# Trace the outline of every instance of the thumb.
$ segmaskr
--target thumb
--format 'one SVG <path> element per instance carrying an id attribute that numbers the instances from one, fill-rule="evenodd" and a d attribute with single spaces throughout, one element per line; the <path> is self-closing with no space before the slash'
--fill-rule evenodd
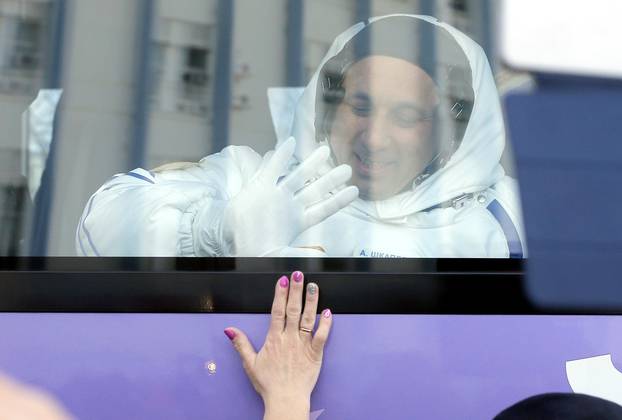
<path id="1" fill-rule="evenodd" d="M 240 356 L 245 369 L 253 365 L 256 357 L 256 352 L 253 346 L 245 334 L 240 330 L 233 327 L 229 327 L 224 330 L 225 335 L 230 339 L 234 347 Z"/>

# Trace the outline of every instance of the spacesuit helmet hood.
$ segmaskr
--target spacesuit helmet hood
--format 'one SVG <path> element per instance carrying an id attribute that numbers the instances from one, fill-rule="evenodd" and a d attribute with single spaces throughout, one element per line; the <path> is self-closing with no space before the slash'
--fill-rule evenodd
<path id="1" fill-rule="evenodd" d="M 360 61 L 374 56 L 391 57 L 411 63 L 425 73 L 426 78 L 433 82 L 437 102 L 429 118 L 432 122 L 432 129 L 427 137 L 431 137 L 433 157 L 425 160 L 423 168 L 417 172 L 415 182 L 419 184 L 443 166 L 459 146 L 469 119 L 473 101 L 470 65 L 464 52 L 453 37 L 444 29 L 425 20 L 414 19 L 404 16 L 398 16 L 391 19 L 381 19 L 367 24 L 346 43 L 338 54 L 326 61 L 320 70 L 316 93 L 315 126 L 316 141 L 330 144 L 331 130 L 337 109 L 343 102 L 346 95 L 344 81 L 350 69 Z M 406 120 L 416 117 L 412 111 L 410 116 L 403 106 L 399 110 L 403 114 L 399 121 L 399 125 L 417 125 Z M 369 104 L 360 104 L 354 112 L 367 117 L 368 109 L 361 109 Z M 396 34 L 415 41 L 405 44 L 396 42 Z M 418 101 L 429 99 L 413 93 L 413 105 L 422 106 Z M 381 78 L 391 78 L 397 76 L 386 69 Z M 374 155 L 366 151 L 364 155 Z M 423 156 L 413 158 L 425 159 Z M 372 80 L 366 83 L 376 83 Z"/>
<path id="2" fill-rule="evenodd" d="M 431 17 L 411 15 L 387 15 L 358 23 L 337 37 L 297 103 L 291 133 L 297 140 L 297 159 L 303 159 L 321 143 L 330 143 L 331 129 L 335 119 L 335 111 L 345 96 L 344 81 L 353 66 L 369 57 L 380 56 L 396 58 L 412 64 L 424 72 L 434 83 L 439 99 L 434 110 L 434 124 L 430 134 L 435 148 L 429 158 L 407 186 L 389 197 L 369 200 L 364 205 L 369 212 L 380 218 L 400 217 L 435 205 L 463 194 L 485 189 L 505 175 L 499 161 L 505 145 L 503 121 L 496 88 L 486 56 L 477 44 L 458 30 Z"/>

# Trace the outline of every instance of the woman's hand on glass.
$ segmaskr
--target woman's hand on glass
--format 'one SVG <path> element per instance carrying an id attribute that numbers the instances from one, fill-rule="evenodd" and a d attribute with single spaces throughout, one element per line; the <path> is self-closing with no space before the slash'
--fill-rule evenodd
<path id="1" fill-rule="evenodd" d="M 265 403 L 265 420 L 308 420 L 310 408 L 310 397 L 318 378 L 322 363 L 324 346 L 329 335 L 332 321 L 331 311 L 327 308 L 321 313 L 317 329 L 314 333 L 319 293 L 319 287 L 313 283 L 307 284 L 304 311 L 302 306 L 304 283 L 304 274 L 298 271 L 292 274 L 289 280 L 285 275 L 277 281 L 271 315 L 270 327 L 264 345 L 257 353 L 246 336 L 241 330 L 232 327 L 225 329 L 225 333 L 232 341 L 241 358 L 245 370 L 255 389 L 261 396 Z"/>

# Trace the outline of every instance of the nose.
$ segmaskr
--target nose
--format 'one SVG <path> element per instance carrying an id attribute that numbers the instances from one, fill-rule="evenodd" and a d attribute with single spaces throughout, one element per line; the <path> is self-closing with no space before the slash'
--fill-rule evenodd
<path id="1" fill-rule="evenodd" d="M 368 151 L 372 153 L 380 151 L 388 147 L 390 143 L 390 123 L 385 116 L 380 115 L 376 115 L 368 119 L 366 129 L 363 137 L 364 145 Z"/>

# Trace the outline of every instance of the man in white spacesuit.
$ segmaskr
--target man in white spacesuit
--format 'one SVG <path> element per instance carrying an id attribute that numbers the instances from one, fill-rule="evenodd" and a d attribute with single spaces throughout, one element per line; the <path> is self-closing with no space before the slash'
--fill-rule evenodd
<path id="1" fill-rule="evenodd" d="M 339 35 L 304 91 L 288 106 L 270 104 L 277 135 L 277 148 L 262 157 L 249 147 L 231 146 L 196 163 L 150 171 L 139 169 L 112 178 L 89 199 L 77 229 L 76 244 L 79 255 L 134 256 L 275 256 L 402 257 L 524 257 L 524 242 L 516 182 L 506 175 L 500 161 L 505 145 L 505 133 L 498 95 L 486 56 L 477 44 L 454 28 L 427 16 L 391 15 L 359 23 Z"/>

